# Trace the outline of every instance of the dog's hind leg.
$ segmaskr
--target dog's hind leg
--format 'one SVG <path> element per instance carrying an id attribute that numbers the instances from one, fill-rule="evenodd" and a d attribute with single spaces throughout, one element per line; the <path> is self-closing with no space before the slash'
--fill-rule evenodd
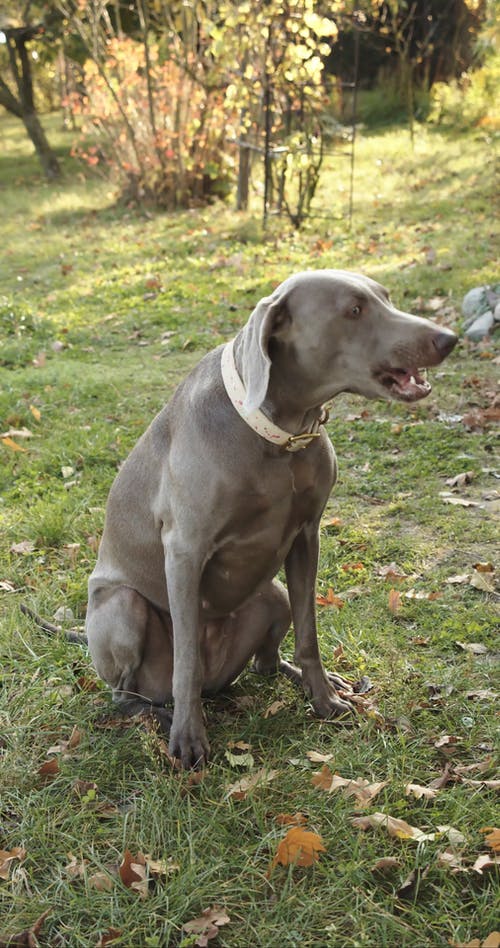
<path id="1" fill-rule="evenodd" d="M 163 705 L 172 698 L 172 649 L 171 626 L 144 597 L 129 587 L 121 587 L 94 589 L 90 599 L 86 626 L 89 648 L 94 665 L 100 677 L 111 686 L 114 700 L 122 712 L 133 715 L 148 710 L 158 719 L 164 730 L 169 731 L 172 716 Z"/>

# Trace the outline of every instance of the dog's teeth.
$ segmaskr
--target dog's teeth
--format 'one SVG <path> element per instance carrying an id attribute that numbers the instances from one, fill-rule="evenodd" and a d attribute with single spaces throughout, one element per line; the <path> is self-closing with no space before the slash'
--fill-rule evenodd
<path id="1" fill-rule="evenodd" d="M 414 375 L 411 375 L 409 382 L 411 386 L 416 384 L 416 381 Z"/>

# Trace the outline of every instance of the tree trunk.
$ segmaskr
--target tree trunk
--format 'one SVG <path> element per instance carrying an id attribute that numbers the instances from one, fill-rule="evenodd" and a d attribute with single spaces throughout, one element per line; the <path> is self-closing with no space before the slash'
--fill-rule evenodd
<path id="1" fill-rule="evenodd" d="M 21 116 L 23 122 L 30 138 L 33 144 L 45 175 L 47 179 L 52 180 L 60 177 L 61 173 L 59 162 L 54 152 L 50 146 L 40 121 L 36 112 L 29 112 Z"/>

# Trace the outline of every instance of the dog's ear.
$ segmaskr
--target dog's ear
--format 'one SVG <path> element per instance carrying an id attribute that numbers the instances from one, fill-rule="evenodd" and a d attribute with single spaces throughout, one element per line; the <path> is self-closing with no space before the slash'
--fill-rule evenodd
<path id="1" fill-rule="evenodd" d="M 265 397 L 269 382 L 271 366 L 271 359 L 269 353 L 269 344 L 272 337 L 278 335 L 283 331 L 290 321 L 286 298 L 288 293 L 279 288 L 272 295 L 261 300 L 257 305 L 250 318 L 246 328 L 242 354 L 242 366 L 243 380 L 246 390 L 244 409 L 247 413 L 259 408 Z"/>

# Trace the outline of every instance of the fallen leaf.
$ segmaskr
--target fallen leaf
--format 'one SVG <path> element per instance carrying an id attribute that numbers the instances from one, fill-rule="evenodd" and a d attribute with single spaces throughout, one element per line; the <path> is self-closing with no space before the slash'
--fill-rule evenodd
<path id="1" fill-rule="evenodd" d="M 471 575 L 469 572 L 464 574 L 460 574 L 449 577 L 445 580 L 445 583 L 450 584 L 468 584 L 470 581 Z"/>
<path id="2" fill-rule="evenodd" d="M 308 819 L 306 815 L 301 812 L 296 812 L 295 814 L 291 814 L 283 813 L 276 815 L 275 820 L 279 825 L 285 825 L 302 826 L 306 824 Z"/>
<path id="3" fill-rule="evenodd" d="M 447 835 L 452 849 L 461 848 L 466 844 L 467 840 L 463 833 L 449 825 L 438 825 L 437 830 L 438 828 L 439 833 Z"/>
<path id="4" fill-rule="evenodd" d="M 54 757 L 43 764 L 37 771 L 39 775 L 46 780 L 49 780 L 55 777 L 59 772 L 59 764 L 58 759 Z"/>
<path id="5" fill-rule="evenodd" d="M 76 726 L 74 726 L 69 739 L 65 741 L 61 741 L 57 744 L 52 746 L 47 750 L 47 754 L 54 754 L 61 753 L 67 756 L 78 747 L 83 735 Z"/>
<path id="6" fill-rule="evenodd" d="M 345 605 L 344 600 L 334 594 L 333 588 L 329 587 L 326 597 L 318 594 L 316 597 L 316 601 L 318 605 L 328 606 L 332 606 L 341 609 Z"/>
<path id="7" fill-rule="evenodd" d="M 464 764 L 458 764 L 454 765 L 454 770 L 456 774 L 462 774 L 477 771 L 483 773 L 489 770 L 492 765 L 492 756 L 490 755 L 483 760 L 466 765 Z"/>
<path id="8" fill-rule="evenodd" d="M 146 875 L 146 866 L 145 859 L 142 853 L 139 853 L 134 857 L 128 848 L 124 853 L 122 861 L 119 868 L 119 874 L 124 886 L 133 890 L 143 899 L 147 897 L 148 893 L 148 881 Z"/>
<path id="9" fill-rule="evenodd" d="M 277 714 L 281 710 L 286 707 L 286 702 L 278 699 L 270 704 L 267 709 L 263 713 L 263 717 L 266 719 Z"/>
<path id="10" fill-rule="evenodd" d="M 482 943 L 481 948 L 500 948 L 500 931 L 493 931 Z"/>
<path id="11" fill-rule="evenodd" d="M 244 777 L 235 783 L 230 785 L 226 790 L 225 799 L 244 800 L 248 793 L 256 788 L 260 785 L 270 782 L 278 775 L 278 771 L 274 770 L 269 770 L 261 769 Z"/>
<path id="12" fill-rule="evenodd" d="M 17 428 L 11 428 L 7 431 L 1 434 L 0 435 L 1 439 L 13 438 L 28 439 L 33 437 L 33 433 L 26 427 L 15 429 Z"/>
<path id="13" fill-rule="evenodd" d="M 447 479 L 446 484 L 451 487 L 462 487 L 466 485 L 470 484 L 474 477 L 474 471 L 467 471 L 458 474 L 453 477 Z"/>
<path id="14" fill-rule="evenodd" d="M 399 568 L 395 562 L 391 562 L 388 566 L 382 566 L 377 569 L 377 575 L 381 576 L 388 581 L 392 581 L 399 582 L 409 577 Z"/>
<path id="15" fill-rule="evenodd" d="M 453 754 L 461 740 L 460 738 L 452 735 L 443 735 L 434 742 L 434 747 L 443 753 L 449 755 Z"/>
<path id="16" fill-rule="evenodd" d="M 462 778 L 461 782 L 467 785 L 474 786 L 478 788 L 500 790 L 500 779 L 492 779 L 476 780 L 472 779 Z"/>
<path id="17" fill-rule="evenodd" d="M 478 590 L 490 593 L 495 593 L 495 585 L 490 576 L 493 575 L 485 572 L 476 572 L 470 577 L 470 585 Z"/>
<path id="18" fill-rule="evenodd" d="M 107 872 L 99 871 L 88 877 L 88 886 L 95 889 L 98 891 L 112 891 L 114 887 L 114 882 L 112 877 Z"/>
<path id="19" fill-rule="evenodd" d="M 320 771 L 314 773 L 311 779 L 311 783 L 315 786 L 326 791 L 330 790 L 333 775 L 331 770 L 324 764 Z"/>
<path id="20" fill-rule="evenodd" d="M 39 409 L 35 406 L 32 404 L 30 404 L 29 408 L 32 415 L 34 417 L 36 421 L 40 421 L 41 419 L 41 413 Z"/>
<path id="21" fill-rule="evenodd" d="M 434 799 L 437 795 L 438 789 L 431 787 L 426 787 L 421 785 L 409 783 L 405 787 L 405 792 L 406 796 L 412 796 L 416 799 Z"/>
<path id="22" fill-rule="evenodd" d="M 11 451 L 16 452 L 26 453 L 27 449 L 21 446 L 10 437 L 8 436 L 2 436 L 0 439 L 2 444 Z"/>
<path id="23" fill-rule="evenodd" d="M 453 505 L 467 507 L 477 507 L 481 505 L 477 502 L 465 498 L 454 496 L 443 496 L 442 498 L 443 502 Z"/>
<path id="24" fill-rule="evenodd" d="M 297 827 L 292 827 L 280 842 L 276 853 L 271 864 L 271 870 L 278 864 L 286 866 L 291 865 L 307 867 L 313 865 L 319 858 L 319 852 L 326 852 L 322 839 L 317 833 Z"/>
<path id="25" fill-rule="evenodd" d="M 10 548 L 10 552 L 18 554 L 27 554 L 32 553 L 35 549 L 35 543 L 32 541 L 25 540 L 14 544 Z"/>
<path id="26" fill-rule="evenodd" d="M 323 753 L 312 750 L 306 752 L 306 757 L 312 762 L 316 763 L 327 762 L 333 760 L 334 755 L 330 753 Z"/>
<path id="27" fill-rule="evenodd" d="M 475 691 L 467 691 L 465 697 L 470 700 L 495 700 L 499 697 L 497 693 L 491 689 L 482 689 Z"/>
<path id="28" fill-rule="evenodd" d="M 173 861 L 172 857 L 165 859 L 155 859 L 149 854 L 144 854 L 145 863 L 151 875 L 156 876 L 167 876 L 172 873 L 180 871 L 180 868 L 179 864 Z"/>
<path id="29" fill-rule="evenodd" d="M 241 753 L 233 754 L 230 750 L 226 750 L 224 755 L 230 766 L 235 767 L 252 768 L 255 763 L 254 756 L 250 753 Z"/>
<path id="30" fill-rule="evenodd" d="M 38 948 L 38 942 L 37 938 L 45 920 L 52 910 L 50 907 L 34 922 L 32 926 L 18 933 L 10 935 L 0 934 L 0 948 Z"/>
<path id="31" fill-rule="evenodd" d="M 376 872 L 387 873 L 392 871 L 395 869 L 400 868 L 400 863 L 398 859 L 394 857 L 384 857 L 376 861 L 374 865 L 370 867 L 370 872 Z"/>
<path id="32" fill-rule="evenodd" d="M 424 591 L 411 589 L 404 593 L 405 598 L 417 600 L 422 600 L 433 601 L 441 597 L 441 593 L 437 591 L 427 593 Z"/>
<path id="33" fill-rule="evenodd" d="M 476 571 L 484 573 L 491 573 L 495 572 L 495 568 L 491 562 L 479 562 L 474 564 L 473 563 L 473 567 Z"/>
<path id="34" fill-rule="evenodd" d="M 447 849 L 438 853 L 436 859 L 438 866 L 441 868 L 447 869 L 455 873 L 461 871 L 467 871 L 463 865 L 462 856 L 451 849 Z"/>
<path id="35" fill-rule="evenodd" d="M 418 842 L 435 839 L 435 833 L 425 833 L 420 829 L 409 824 L 405 821 L 380 812 L 377 812 L 368 816 L 360 817 L 356 817 L 351 820 L 353 825 L 364 831 L 370 828 L 382 828 L 386 829 L 389 835 L 401 839 L 413 839 Z"/>
<path id="36" fill-rule="evenodd" d="M 203 910 L 201 916 L 183 924 L 183 932 L 189 935 L 197 935 L 198 937 L 194 944 L 200 948 L 206 948 L 209 939 L 217 937 L 220 927 L 229 923 L 230 918 L 223 909 L 217 906 Z"/>
<path id="37" fill-rule="evenodd" d="M 388 781 L 382 781 L 371 783 L 364 778 L 359 778 L 353 779 L 343 778 L 337 774 L 332 774 L 330 785 L 321 787 L 331 793 L 340 788 L 346 797 L 354 796 L 359 807 L 363 807 L 369 805 L 382 788 L 387 785 Z"/>
<path id="38" fill-rule="evenodd" d="M 453 777 L 451 773 L 451 763 L 446 763 L 443 771 L 440 776 L 436 778 L 429 783 L 430 788 L 438 790 L 445 786 L 449 783 L 453 781 Z"/>
<path id="39" fill-rule="evenodd" d="M 122 935 L 122 931 L 115 928 L 109 928 L 106 932 L 102 933 L 99 940 L 96 945 L 96 948 L 106 948 L 106 946 L 110 944 L 117 939 Z"/>
<path id="40" fill-rule="evenodd" d="M 69 851 L 67 855 L 70 862 L 65 867 L 65 872 L 71 881 L 79 879 L 85 876 L 86 872 L 86 868 L 90 860 L 84 858 L 80 860 Z"/>
<path id="41" fill-rule="evenodd" d="M 0 879 L 7 880 L 9 879 L 10 872 L 12 865 L 15 860 L 22 862 L 26 855 L 26 850 L 21 847 L 14 847 L 12 850 L 6 850 L 0 849 Z"/>
<path id="42" fill-rule="evenodd" d="M 488 648 L 481 643 L 466 643 L 456 640 L 455 644 L 464 650 L 474 655 L 488 654 Z"/>
<path id="43" fill-rule="evenodd" d="M 397 614 L 401 609 L 402 605 L 401 600 L 401 593 L 397 590 L 393 588 L 389 591 L 388 603 L 389 609 L 393 614 Z"/>
<path id="44" fill-rule="evenodd" d="M 483 870 L 496 867 L 500 867 L 500 856 L 494 855 L 496 854 L 482 853 L 476 860 L 472 868 L 472 869 L 482 875 Z"/>
<path id="45" fill-rule="evenodd" d="M 485 835 L 485 841 L 488 846 L 496 853 L 500 853 L 500 829 L 493 827 L 484 827 L 480 829 L 480 832 L 489 835 Z"/>

